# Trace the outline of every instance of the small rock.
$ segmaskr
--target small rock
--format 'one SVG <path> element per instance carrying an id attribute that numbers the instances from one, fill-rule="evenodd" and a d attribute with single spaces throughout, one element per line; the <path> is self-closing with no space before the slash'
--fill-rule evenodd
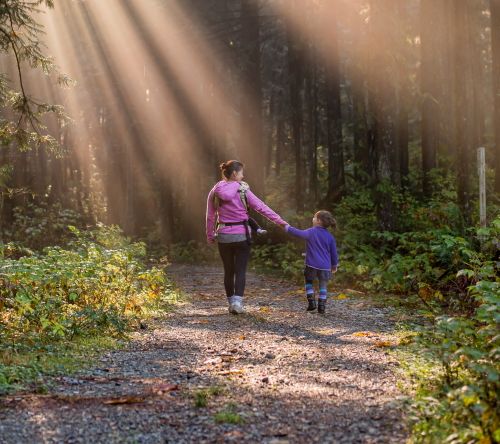
<path id="1" fill-rule="evenodd" d="M 264 383 L 269 383 L 269 377 L 267 376 L 265 377 L 263 377 L 261 381 Z"/>

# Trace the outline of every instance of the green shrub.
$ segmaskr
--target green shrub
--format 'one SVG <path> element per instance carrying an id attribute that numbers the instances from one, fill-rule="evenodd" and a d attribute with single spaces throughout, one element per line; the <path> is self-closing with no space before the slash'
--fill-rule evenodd
<path id="1" fill-rule="evenodd" d="M 13 217 L 13 222 L 4 232 L 4 239 L 11 242 L 20 243 L 25 247 L 38 250 L 50 245 L 62 245 L 71 239 L 71 233 L 67 230 L 68 225 L 82 227 L 84 224 L 84 218 L 78 213 L 73 210 L 64 208 L 60 203 L 50 204 L 43 202 L 38 204 L 30 203 L 14 208 Z"/>
<path id="2" fill-rule="evenodd" d="M 70 242 L 70 249 L 59 247 L 46 247 L 42 253 L 36 253 L 16 259 L 0 258 L 0 342 L 33 341 L 55 340 L 102 333 L 119 334 L 124 331 L 153 304 L 172 292 L 162 270 L 155 268 L 147 269 L 144 264 L 145 248 L 144 243 L 131 243 L 118 228 L 102 226 L 93 232 L 81 232 L 72 226 L 74 240 Z"/>
<path id="3" fill-rule="evenodd" d="M 485 262 L 481 268 L 476 270 L 467 269 L 460 272 L 459 275 L 476 276 L 479 280 L 468 289 L 478 306 L 471 317 L 459 317 L 441 316 L 437 318 L 434 328 L 424 330 L 420 337 L 420 341 L 433 358 L 437 358 L 443 370 L 435 372 L 432 380 L 421 381 L 413 407 L 413 432 L 416 442 L 432 443 L 437 442 L 463 443 L 476 442 L 491 443 L 500 441 L 500 422 L 498 398 L 500 390 L 500 281 L 494 262 Z"/>

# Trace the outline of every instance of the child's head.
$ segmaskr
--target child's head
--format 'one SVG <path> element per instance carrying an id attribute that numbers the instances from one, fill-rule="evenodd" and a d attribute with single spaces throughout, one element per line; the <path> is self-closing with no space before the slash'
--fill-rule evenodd
<path id="1" fill-rule="evenodd" d="M 232 180 L 241 181 L 243 178 L 243 170 L 244 164 L 236 160 L 230 160 L 220 164 L 220 168 L 223 178 L 228 180 Z"/>
<path id="2" fill-rule="evenodd" d="M 316 212 L 313 218 L 313 225 L 316 226 L 321 226 L 324 228 L 328 228 L 330 227 L 334 229 L 336 228 L 336 221 L 330 212 L 325 210 L 321 210 L 317 212 Z"/>

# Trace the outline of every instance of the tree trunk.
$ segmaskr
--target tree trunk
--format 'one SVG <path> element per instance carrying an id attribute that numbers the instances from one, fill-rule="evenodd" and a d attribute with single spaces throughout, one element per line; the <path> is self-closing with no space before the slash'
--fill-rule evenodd
<path id="1" fill-rule="evenodd" d="M 495 191 L 500 194 L 500 0 L 490 0 L 491 16 L 492 58 L 493 56 L 493 86 L 494 106 L 495 110 L 494 115 L 495 149 L 493 152 L 492 156 L 495 160 Z"/>
<path id="2" fill-rule="evenodd" d="M 263 148 L 262 107 L 262 91 L 260 69 L 261 65 L 260 48 L 260 35 L 259 0 L 242 0 L 241 12 L 242 34 L 242 44 L 245 56 L 242 62 L 241 78 L 244 91 L 241 107 L 241 128 L 243 151 L 245 157 L 246 171 L 254 191 L 262 197 L 264 193 L 264 168 L 265 152 Z"/>
<path id="3" fill-rule="evenodd" d="M 420 71 L 421 77 L 421 108 L 422 120 L 421 124 L 422 140 L 422 158 L 423 192 L 425 196 L 430 196 L 432 191 L 429 173 L 432 169 L 436 168 L 436 159 L 439 142 L 440 114 L 439 100 L 440 94 L 439 72 L 437 62 L 437 55 L 438 37 L 437 32 L 439 21 L 439 14 L 440 10 L 439 3 L 434 0 L 421 0 L 420 22 L 421 30 L 420 34 L 421 42 L 421 67 Z"/>
<path id="4" fill-rule="evenodd" d="M 338 201 L 344 192 L 345 182 L 343 144 L 341 108 L 341 84 L 340 61 L 338 43 L 338 25 L 337 21 L 338 7 L 338 2 L 331 2 L 323 13 L 323 28 L 328 34 L 327 51 L 329 55 L 328 65 L 326 67 L 327 101 L 327 132 L 328 154 L 328 195 L 327 199 L 333 201 Z"/>
<path id="5" fill-rule="evenodd" d="M 393 205 L 390 186 L 393 175 L 391 168 L 391 157 L 394 153 L 395 131 L 395 86 L 389 75 L 391 64 L 390 49 L 391 39 L 387 31 L 393 24 L 387 22 L 388 13 L 395 8 L 394 0 L 372 0 L 371 5 L 371 38 L 378 43 L 380 48 L 372 55 L 372 63 L 371 68 L 372 72 L 370 89 L 371 97 L 370 103 L 372 110 L 374 125 L 373 143 L 375 152 L 375 199 L 380 230 L 394 230 L 394 222 Z"/>
<path id="6" fill-rule="evenodd" d="M 469 104 L 467 100 L 467 73 L 469 49 L 468 40 L 468 28 L 467 5 L 466 1 L 454 2 L 453 19 L 454 45 L 454 71 L 455 93 L 456 132 L 455 139 L 457 154 L 457 182 L 458 202 L 464 222 L 467 227 L 470 223 L 470 197 L 469 174 L 469 166 L 470 158 L 467 140 L 470 128 L 470 118 L 468 108 Z"/>
<path id="7" fill-rule="evenodd" d="M 296 208 L 298 212 L 304 211 L 304 161 L 302 153 L 302 143 L 303 139 L 302 128 L 302 93 L 304 77 L 303 69 L 304 49 L 303 38 L 288 26 L 287 30 L 289 75 L 291 115 L 291 121 L 292 133 L 295 157 L 295 190 Z M 296 0 L 291 0 L 290 5 L 296 9 Z"/>

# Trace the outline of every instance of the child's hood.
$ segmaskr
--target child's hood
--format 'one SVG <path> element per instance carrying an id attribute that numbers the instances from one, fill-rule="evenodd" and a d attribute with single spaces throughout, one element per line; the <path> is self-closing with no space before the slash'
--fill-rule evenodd
<path id="1" fill-rule="evenodd" d="M 240 186 L 239 182 L 233 181 L 221 181 L 217 183 L 215 189 L 215 193 L 220 199 L 228 201 L 233 199 L 237 194 Z"/>

